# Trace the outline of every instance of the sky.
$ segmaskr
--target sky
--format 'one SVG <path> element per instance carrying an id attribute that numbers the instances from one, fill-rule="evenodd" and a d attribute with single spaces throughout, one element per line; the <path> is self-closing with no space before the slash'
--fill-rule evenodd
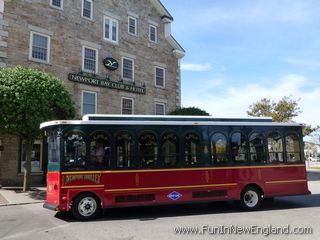
<path id="1" fill-rule="evenodd" d="M 182 90 L 182 107 L 195 106 L 205 110 L 215 117 L 247 117 L 246 112 L 251 104 L 263 98 L 269 98 L 278 102 L 283 96 L 290 96 L 293 100 L 298 100 L 302 113 L 293 119 L 294 121 L 307 124 L 320 125 L 320 0 L 162 0 L 162 2 L 174 18 L 172 25 L 172 34 L 186 51 L 186 55 L 181 62 Z"/>

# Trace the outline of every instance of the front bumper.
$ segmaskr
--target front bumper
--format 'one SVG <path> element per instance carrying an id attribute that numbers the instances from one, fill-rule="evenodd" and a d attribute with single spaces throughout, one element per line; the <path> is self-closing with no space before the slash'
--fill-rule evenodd
<path id="1" fill-rule="evenodd" d="M 55 211 L 60 211 L 60 209 L 59 205 L 54 204 L 46 202 L 43 204 L 43 208 L 44 208 Z"/>

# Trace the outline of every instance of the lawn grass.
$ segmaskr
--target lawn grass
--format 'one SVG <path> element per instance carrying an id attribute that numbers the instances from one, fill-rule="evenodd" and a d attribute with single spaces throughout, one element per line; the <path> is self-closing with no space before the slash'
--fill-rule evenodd
<path id="1" fill-rule="evenodd" d="M 310 167 L 310 169 L 319 170 L 320 170 L 320 167 Z"/>

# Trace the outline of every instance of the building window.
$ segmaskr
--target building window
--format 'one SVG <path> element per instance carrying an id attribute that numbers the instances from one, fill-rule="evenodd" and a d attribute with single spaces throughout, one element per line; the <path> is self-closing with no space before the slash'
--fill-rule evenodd
<path id="1" fill-rule="evenodd" d="M 30 54 L 29 58 L 32 60 L 48 63 L 49 63 L 50 45 L 50 37 L 46 35 L 37 33 L 31 32 L 30 43 Z"/>
<path id="2" fill-rule="evenodd" d="M 91 20 L 92 18 L 93 5 L 93 1 L 91 0 L 83 0 L 82 5 L 82 17 L 86 18 Z"/>
<path id="3" fill-rule="evenodd" d="M 153 25 L 149 25 L 149 40 L 152 42 L 156 43 L 157 41 L 157 27 Z"/>
<path id="4" fill-rule="evenodd" d="M 125 58 L 123 56 L 122 61 L 122 78 L 126 80 L 134 81 L 134 61 L 133 59 Z"/>
<path id="5" fill-rule="evenodd" d="M 93 92 L 83 91 L 82 94 L 82 115 L 89 114 L 96 114 L 97 110 L 97 93 Z"/>
<path id="6" fill-rule="evenodd" d="M 83 50 L 83 63 L 82 67 L 83 71 L 89 72 L 92 73 L 97 73 L 98 71 L 97 60 L 98 50 L 93 48 L 85 47 L 84 45 Z"/>
<path id="7" fill-rule="evenodd" d="M 126 115 L 130 115 L 134 114 L 134 100 L 130 98 L 122 98 L 122 114 Z"/>
<path id="8" fill-rule="evenodd" d="M 155 114 L 158 115 L 165 115 L 165 104 L 163 103 L 156 103 L 155 106 Z"/>
<path id="9" fill-rule="evenodd" d="M 164 88 L 165 86 L 165 70 L 164 68 L 156 67 L 155 70 L 155 84 L 157 87 L 161 87 Z"/>
<path id="10" fill-rule="evenodd" d="M 36 140 L 33 145 L 32 147 L 31 154 L 31 172 L 42 172 L 42 141 L 40 140 Z M 24 172 L 24 168 L 23 165 L 25 164 L 26 158 L 25 146 L 25 142 L 22 142 L 21 149 L 21 167 L 20 172 Z"/>
<path id="11" fill-rule="evenodd" d="M 136 18 L 129 16 L 128 19 L 128 33 L 136 36 L 137 34 L 137 22 Z"/>
<path id="12" fill-rule="evenodd" d="M 118 34 L 119 24 L 118 20 L 112 19 L 114 18 L 106 17 L 105 15 L 104 20 L 104 38 L 105 40 L 113 42 L 118 43 Z"/>
<path id="13" fill-rule="evenodd" d="M 51 0 L 50 6 L 51 5 L 53 7 L 59 8 L 62 9 L 63 7 L 63 0 Z"/>

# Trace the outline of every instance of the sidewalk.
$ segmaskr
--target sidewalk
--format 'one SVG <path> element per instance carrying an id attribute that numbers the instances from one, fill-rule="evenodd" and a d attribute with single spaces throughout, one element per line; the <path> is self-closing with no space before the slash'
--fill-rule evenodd
<path id="1" fill-rule="evenodd" d="M 8 188 L 4 187 L 0 189 L 0 207 L 4 206 L 17 205 L 30 204 L 35 203 L 39 203 L 44 202 L 44 201 L 46 197 L 46 188 L 44 187 L 30 188 L 33 190 L 26 192 L 22 192 L 22 188 Z"/>

